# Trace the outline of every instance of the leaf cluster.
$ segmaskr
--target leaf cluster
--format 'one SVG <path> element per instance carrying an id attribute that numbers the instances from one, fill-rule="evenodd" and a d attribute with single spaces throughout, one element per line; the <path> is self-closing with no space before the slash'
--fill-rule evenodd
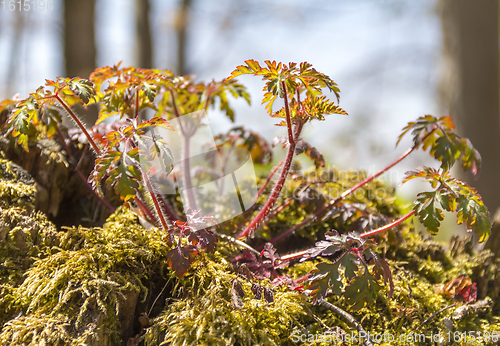
<path id="1" fill-rule="evenodd" d="M 469 232 L 474 231 L 479 234 L 479 241 L 482 242 L 486 240 L 490 232 L 491 225 L 489 213 L 476 189 L 472 188 L 466 183 L 450 176 L 449 172 L 427 167 L 423 167 L 421 170 L 409 171 L 403 183 L 416 178 L 423 178 L 430 183 L 435 190 L 430 192 L 422 192 L 418 194 L 413 209 L 418 217 L 420 222 L 428 229 L 431 234 L 437 234 L 440 223 L 444 219 L 443 210 L 456 213 L 458 224 L 465 224 Z"/>
<path id="2" fill-rule="evenodd" d="M 1 111 L 11 104 L 15 104 L 10 116 L 5 126 L 6 133 L 12 136 L 15 140 L 16 145 L 20 145 L 24 150 L 28 151 L 28 144 L 38 138 L 38 134 L 42 128 L 48 138 L 52 137 L 57 131 L 58 125 L 61 121 L 61 110 L 54 105 L 57 101 L 58 97 L 64 98 L 69 105 L 81 102 L 85 105 L 92 102 L 95 94 L 92 83 L 87 80 L 75 77 L 76 78 L 59 78 L 55 81 L 50 80 L 46 80 L 45 86 L 39 87 L 35 93 L 31 93 L 26 99 L 18 101 L 14 100 L 6 100 L 1 103 L 0 110 Z"/>
<path id="3" fill-rule="evenodd" d="M 416 122 L 409 122 L 399 137 L 397 143 L 398 144 L 405 135 L 411 131 L 415 148 L 422 146 L 423 150 L 429 149 L 430 154 L 436 159 L 441 162 L 441 168 L 447 172 L 457 161 L 461 161 L 461 165 L 464 171 L 471 169 L 474 175 L 478 175 L 481 164 L 481 156 L 468 139 L 461 137 L 452 131 L 456 128 L 451 117 L 447 116 L 439 118 L 430 115 L 426 115 L 418 118 Z"/>
<path id="4" fill-rule="evenodd" d="M 340 235 L 336 230 L 325 234 L 326 240 L 320 241 L 301 258 L 302 261 L 318 257 L 328 257 L 331 261 L 319 263 L 311 273 L 309 289 L 314 303 L 317 303 L 326 297 L 329 291 L 336 295 L 343 295 L 346 299 L 352 310 L 359 310 L 368 304 L 373 303 L 380 288 L 378 281 L 383 278 L 384 284 L 390 284 L 389 299 L 394 289 L 391 271 L 385 259 L 381 257 L 372 249 L 375 245 L 371 240 L 361 238 L 357 232 Z M 370 271 L 369 262 L 373 265 Z"/>
<path id="5" fill-rule="evenodd" d="M 106 184 L 109 189 L 113 188 L 123 201 L 128 201 L 136 197 L 143 178 L 143 174 L 147 174 L 149 168 L 148 163 L 158 158 L 167 174 L 172 170 L 173 158 L 171 153 L 166 144 L 163 140 L 152 135 L 147 132 L 150 128 L 162 127 L 167 129 L 171 129 L 170 124 L 164 119 L 159 117 L 155 117 L 138 123 L 136 119 L 131 120 L 124 126 L 110 132 L 101 138 L 101 154 L 96 158 L 95 167 L 89 179 L 93 188 L 97 191 L 100 196 L 104 196 L 100 186 L 102 179 L 107 176 Z"/>
<path id="6" fill-rule="evenodd" d="M 303 62 L 298 65 L 294 63 L 285 64 L 267 60 L 264 62 L 266 66 L 262 67 L 256 60 L 246 60 L 244 65 L 238 66 L 231 74 L 229 80 L 238 76 L 246 74 L 251 74 L 257 76 L 261 76 L 266 82 L 263 90 L 264 94 L 262 102 L 265 106 L 269 114 L 275 117 L 285 117 L 285 108 L 273 114 L 273 104 L 278 97 L 284 98 L 286 93 L 290 101 L 290 105 L 291 117 L 297 117 L 304 121 L 307 121 L 314 118 L 324 120 L 323 115 L 336 113 L 348 115 L 346 112 L 322 95 L 322 89 L 325 88 L 334 93 L 338 101 L 340 97 L 340 91 L 337 84 L 328 76 L 315 70 L 310 63 Z M 306 95 L 306 99 L 301 102 L 299 96 L 304 91 Z M 283 125 L 283 122 L 277 125 Z"/>
<path id="7" fill-rule="evenodd" d="M 204 249 L 212 253 L 215 251 L 215 246 L 218 240 L 217 236 L 208 228 L 214 223 L 212 217 L 208 216 L 199 216 L 200 210 L 194 211 L 189 209 L 186 213 L 187 220 L 185 222 L 177 220 L 173 224 L 173 228 L 169 231 L 169 235 L 166 240 L 170 247 L 174 245 L 173 232 L 179 232 L 177 244 L 168 253 L 168 257 L 167 261 L 170 267 L 175 273 L 180 278 L 189 270 L 196 257 L 199 249 Z M 187 237 L 189 243 L 184 245 L 182 241 L 183 237 Z"/>

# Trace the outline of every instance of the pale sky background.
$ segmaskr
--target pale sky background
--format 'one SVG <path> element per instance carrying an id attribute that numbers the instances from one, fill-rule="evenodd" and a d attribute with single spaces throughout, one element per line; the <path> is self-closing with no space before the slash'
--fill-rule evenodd
<path id="1" fill-rule="evenodd" d="M 341 90 L 340 106 L 350 114 L 346 117 L 332 115 L 324 122 L 311 123 L 305 130 L 304 137 L 324 154 L 328 162 L 344 169 L 362 168 L 372 172 L 383 167 L 396 158 L 410 145 L 410 137 L 395 150 L 395 143 L 402 127 L 419 116 L 429 114 L 440 116 L 437 95 L 441 47 L 441 28 L 435 0 L 406 1 L 402 0 L 347 0 L 303 2 L 298 0 L 254 1 L 214 0 L 194 0 L 194 10 L 189 29 L 188 66 L 201 80 L 220 79 L 227 77 L 234 68 L 248 59 L 296 62 L 308 61 L 319 71 L 328 75 L 337 82 Z M 25 13 L 26 29 L 23 36 L 14 41 L 12 26 L 18 14 L 0 9 L 0 80 L 6 81 L 10 72 L 15 77 L 15 85 L 0 84 L 0 98 L 10 97 L 16 91 L 23 97 L 44 83 L 45 78 L 52 79 L 63 74 L 61 0 L 55 0 L 53 11 Z M 122 66 L 132 65 L 137 61 L 134 46 L 135 25 L 133 0 L 97 0 L 96 32 L 98 53 L 97 66 L 111 65 L 123 60 Z M 223 117 L 213 113 L 210 118 L 214 132 L 223 132 L 236 125 L 245 125 L 262 133 L 269 141 L 280 133 L 272 118 L 268 117 L 260 103 L 263 84 L 259 77 L 246 76 L 239 79 L 248 86 L 252 99 L 252 107 L 247 106 L 245 102 L 235 102 L 236 124 L 232 124 Z M 175 64 L 175 37 L 173 33 L 174 12 L 178 1 L 155 0 L 150 11 L 153 39 L 155 68 L 173 68 Z M 428 154 L 414 153 L 411 158 L 389 174 L 395 182 L 400 181 L 406 171 L 422 164 L 434 165 Z M 403 195 L 413 198 L 416 186 L 402 188 Z M 14 48 L 16 60 L 9 66 L 9 57 Z M 424 185 L 417 188 L 430 188 Z"/>

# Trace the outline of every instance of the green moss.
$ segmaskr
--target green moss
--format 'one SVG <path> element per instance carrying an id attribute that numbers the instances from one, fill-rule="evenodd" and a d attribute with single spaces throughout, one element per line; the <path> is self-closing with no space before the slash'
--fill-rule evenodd
<path id="1" fill-rule="evenodd" d="M 77 343 L 75 344 L 115 345 L 120 343 L 123 323 L 128 323 L 131 329 L 136 307 L 140 300 L 144 301 L 148 295 L 148 288 L 142 283 L 151 278 L 169 275 L 166 263 L 166 253 L 168 249 L 162 238 L 166 235 L 156 230 L 147 231 L 137 223 L 137 218 L 126 209 L 120 207 L 102 228 L 69 228 L 57 233 L 56 246 L 44 248 L 46 256 L 38 259 L 26 271 L 24 280 L 16 291 L 16 299 L 11 299 L 10 306 L 16 303 L 21 311 L 29 317 L 37 318 L 40 324 L 46 318 L 58 320 L 59 316 L 65 316 L 64 322 L 69 324 L 72 337 L 65 345 L 73 344 L 88 334 L 95 339 L 92 343 Z M 14 325 L 7 323 L 2 331 L 2 337 L 7 339 L 14 328 L 21 328 L 22 324 Z M 87 327 L 93 325 L 95 330 L 91 333 Z M 10 344 L 16 345 L 13 338 Z M 31 321 L 26 327 L 31 328 Z"/>
<path id="2" fill-rule="evenodd" d="M 242 309 L 234 309 L 231 298 L 232 280 L 238 277 L 234 272 L 230 260 L 240 251 L 235 245 L 219 241 L 215 254 L 201 253 L 192 267 L 182 279 L 175 278 L 167 265 L 167 246 L 164 240 L 166 233 L 156 229 L 146 231 L 137 221 L 136 216 L 124 208 L 119 208 L 101 228 L 70 227 L 57 230 L 42 213 L 32 212 L 33 186 L 6 162 L 0 160 L 0 183 L 7 184 L 2 199 L 15 205 L 1 205 L 0 234 L 0 344 L 11 345 L 43 344 L 50 345 L 120 345 L 139 331 L 138 314 L 150 310 L 161 289 L 166 286 L 151 315 L 151 325 L 140 340 L 145 345 L 332 345 L 321 341 L 294 342 L 293 335 L 319 335 L 333 328 L 351 334 L 355 329 L 335 313 L 320 306 L 312 306 L 307 295 L 283 287 L 275 288 L 266 280 L 257 283 L 274 290 L 274 302 L 270 304 L 253 298 L 250 283 L 240 277 L 245 293 Z M 446 283 L 458 275 L 468 275 L 477 284 L 481 297 L 487 296 L 499 301 L 500 274 L 500 260 L 494 259 L 489 251 L 474 252 L 466 240 L 456 240 L 450 248 L 438 243 L 406 226 L 397 232 L 380 236 L 378 252 L 389 259 L 396 287 L 392 298 L 388 299 L 388 287 L 383 286 L 374 304 L 351 314 L 369 333 L 399 335 L 417 332 L 426 334 L 449 331 L 444 318 L 451 315 L 454 307 L 437 315 L 419 328 L 423 321 L 439 310 L 455 302 L 451 299 L 435 292 L 434 285 Z M 398 215 L 399 209 L 390 190 L 380 181 L 376 181 L 348 202 L 364 204 L 369 210 L 391 217 Z M 358 227 L 355 219 L 330 218 L 299 230 L 296 236 L 281 246 L 290 252 L 323 238 L 324 231 L 334 228 L 344 231 Z M 273 236 L 309 216 L 314 210 L 315 198 L 301 202 L 296 200 L 257 234 L 262 238 Z M 459 321 L 452 321 L 453 332 L 475 331 L 500 333 L 499 304 L 483 314 L 475 313 Z M 316 190 L 333 197 L 365 176 L 351 171 L 344 176 L 331 170 L 318 177 L 326 180 Z M 307 261 L 302 263 L 295 263 L 283 272 L 296 279 L 301 278 L 312 270 L 317 262 Z M 221 229 L 231 234 L 240 227 L 241 217 L 225 223 Z M 349 307 L 343 297 L 329 296 L 326 300 L 347 311 Z M 300 179 L 286 183 L 288 196 L 300 186 Z M 379 188 L 388 194 L 383 198 L 375 193 Z M 382 343 L 382 345 L 395 345 L 399 343 Z"/>
<path id="3" fill-rule="evenodd" d="M 275 302 L 269 305 L 263 300 L 256 300 L 251 293 L 251 283 L 243 282 L 243 288 L 246 293 L 241 310 L 233 308 L 231 297 L 231 280 L 238 277 L 229 269 L 232 265 L 217 251 L 215 255 L 205 254 L 195 264 L 193 270 L 176 285 L 168 305 L 164 312 L 154 320 L 154 325 L 145 333 L 145 345 L 281 345 L 286 343 L 292 331 L 306 320 L 312 320 L 307 314 L 306 309 L 309 304 L 303 295 L 283 288 L 277 289 L 274 295 Z M 267 287 L 271 288 L 270 283 L 259 282 Z"/>
<path id="4" fill-rule="evenodd" d="M 19 166 L 5 159 L 0 159 L 0 208 L 8 208 L 14 206 L 18 206 L 26 209 L 30 211 L 34 209 L 34 201 L 36 193 L 36 188 L 34 184 L 34 180 Z"/>

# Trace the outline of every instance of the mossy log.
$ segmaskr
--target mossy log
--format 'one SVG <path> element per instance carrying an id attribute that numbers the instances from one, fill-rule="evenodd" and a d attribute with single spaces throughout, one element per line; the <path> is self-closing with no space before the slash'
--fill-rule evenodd
<path id="1" fill-rule="evenodd" d="M 242 281 L 243 296 L 240 306 L 235 307 L 232 295 L 233 280 L 238 279 L 230 260 L 240 250 L 235 244 L 220 241 L 214 254 L 201 252 L 193 266 L 183 278 L 178 279 L 167 266 L 167 246 L 164 232 L 155 228 L 146 231 L 128 209 L 120 208 L 100 227 L 87 228 L 80 226 L 56 228 L 43 213 L 35 209 L 36 190 L 31 177 L 19 167 L 6 160 L 0 160 L 0 345 L 148 345 L 333 345 L 316 336 L 326 333 L 350 334 L 357 331 L 341 316 L 320 305 L 312 305 L 307 295 L 284 286 L 274 287 L 266 280 L 260 280 L 258 284 L 274 291 L 274 302 L 254 299 L 250 282 Z M 382 288 L 374 305 L 349 313 L 370 334 L 409 335 L 413 333 L 461 333 L 470 331 L 500 335 L 500 260 L 495 258 L 490 250 L 476 251 L 468 238 L 454 238 L 450 247 L 418 233 L 409 225 L 380 239 L 378 251 L 388 259 L 394 276 L 395 290 L 392 298 L 388 299 L 388 287 Z M 445 283 L 460 275 L 467 275 L 478 285 L 478 309 L 453 301 L 450 297 L 435 292 L 435 285 Z M 300 222 L 310 210 L 298 204 L 289 208 L 285 217 L 280 216 L 265 227 L 261 235 L 269 238 L 284 226 Z M 338 220 L 331 219 L 301 230 L 288 241 L 289 245 L 307 242 L 312 245 L 330 227 L 342 228 Z M 394 217 L 399 211 L 392 194 L 382 199 L 363 200 L 368 207 Z M 293 278 L 300 278 L 309 272 L 317 262 L 293 263 L 285 272 Z M 426 339 L 417 345 L 477 345 L 463 340 L 450 343 Z M 326 301 L 348 312 L 348 306 L 342 297 L 330 296 Z M 233 233 L 239 219 L 221 226 L 221 231 Z M 366 190 L 379 188 L 383 183 L 376 180 Z M 381 342 L 382 346 L 413 343 Z M 346 185 L 337 181 L 331 184 L 343 189 Z M 286 187 L 291 191 L 299 183 L 293 182 Z M 280 244 L 281 251 L 287 251 L 287 245 Z M 481 344 L 492 345 L 497 344 L 491 340 Z"/>

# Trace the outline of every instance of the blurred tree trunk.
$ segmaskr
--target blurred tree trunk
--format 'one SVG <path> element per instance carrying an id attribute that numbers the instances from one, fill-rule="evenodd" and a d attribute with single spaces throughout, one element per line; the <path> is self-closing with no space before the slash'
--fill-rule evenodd
<path id="1" fill-rule="evenodd" d="M 440 91 L 443 110 L 456 119 L 458 132 L 469 139 L 482 156 L 482 169 L 478 179 L 474 180 L 471 175 L 464 176 L 466 180 L 477 189 L 492 214 L 500 207 L 500 129 L 499 42 L 499 0 L 483 0 L 479 1 L 461 0 L 440 0 L 440 7 L 443 29 L 444 49 L 443 53 L 444 65 L 444 73 L 441 82 Z"/>
<path id="2" fill-rule="evenodd" d="M 150 0 L 135 0 L 136 16 L 137 49 L 138 67 L 143 68 L 152 68 L 152 42 L 151 38 L 149 14 L 150 6 Z"/>
<path id="3" fill-rule="evenodd" d="M 14 30 L 9 57 L 7 76 L 6 80 L 7 96 L 10 97 L 15 93 L 15 88 L 19 86 L 16 82 L 16 77 L 19 72 L 19 68 L 20 60 L 19 62 L 20 49 L 23 43 L 23 37 L 24 31 L 26 27 L 25 12 L 21 11 L 15 11 L 14 13 L 15 17 Z M 28 68 L 25 65 L 24 68 Z"/>
<path id="4" fill-rule="evenodd" d="M 64 10 L 64 52 L 66 76 L 71 77 L 79 76 L 86 79 L 96 66 L 96 50 L 94 38 L 94 20 L 95 0 L 63 0 Z"/>
<path id="5" fill-rule="evenodd" d="M 187 30 L 189 23 L 189 19 L 192 2 L 192 0 L 180 0 L 180 3 L 177 12 L 175 20 L 175 29 L 177 41 L 177 62 L 176 73 L 180 75 L 185 75 L 189 73 L 186 62 L 187 58 L 186 52 L 187 42 Z"/>

